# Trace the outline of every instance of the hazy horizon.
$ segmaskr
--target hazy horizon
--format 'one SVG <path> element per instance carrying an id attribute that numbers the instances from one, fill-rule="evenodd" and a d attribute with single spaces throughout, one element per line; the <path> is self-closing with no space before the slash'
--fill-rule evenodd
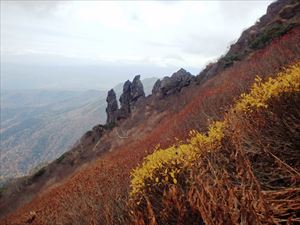
<path id="1" fill-rule="evenodd" d="M 105 93 L 111 89 L 113 89 L 119 86 L 124 84 L 126 81 L 127 80 L 123 80 L 118 83 L 118 84 L 101 89 L 102 88 L 92 87 L 92 86 L 87 88 L 81 87 L 68 87 L 70 88 L 64 87 L 50 88 L 36 87 L 30 88 L 32 87 L 26 88 L 15 88 L 7 89 L 4 87 L 1 88 L 1 92 L 27 92 L 46 91 L 54 91 L 77 92 L 87 92 L 92 91 L 101 92 L 105 92 Z M 141 77 L 142 84 L 145 81 L 153 79 L 160 79 L 157 77 L 147 77 L 145 78 Z M 133 77 L 126 79 L 132 81 L 134 77 Z"/>
<path id="2" fill-rule="evenodd" d="M 128 79 L 132 80 L 135 75 L 140 74 L 141 78 L 169 76 L 180 68 L 184 68 L 196 76 L 207 63 L 212 62 L 225 53 L 229 45 L 237 39 L 243 30 L 250 26 L 265 13 L 267 7 L 272 1 L 237 1 L 233 2 L 215 1 L 149 1 L 145 2 L 119 1 L 110 2 L 106 1 L 1 1 L 1 90 L 37 89 L 74 90 L 106 90 Z"/>

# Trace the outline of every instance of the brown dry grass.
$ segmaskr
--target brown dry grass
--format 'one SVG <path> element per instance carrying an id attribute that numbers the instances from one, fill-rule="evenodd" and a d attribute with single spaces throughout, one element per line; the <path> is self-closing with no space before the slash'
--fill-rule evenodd
<path id="1" fill-rule="evenodd" d="M 225 115 L 225 125 L 221 145 L 216 150 L 204 149 L 199 145 L 200 157 L 181 168 L 177 178 L 176 186 L 171 182 L 157 184 L 153 181 L 145 181 L 146 186 L 144 191 L 141 191 L 134 195 L 130 201 L 131 224 L 171 224 L 177 225 L 190 224 L 206 224 L 210 225 L 225 224 L 295 224 L 300 222 L 300 175 L 300 104 L 300 93 L 298 87 L 298 91 L 271 98 L 267 103 L 267 108 L 260 108 L 242 113 L 234 108 Z M 166 165 L 160 170 L 173 169 Z M 299 78 L 300 74 L 295 74 Z"/>
<path id="2" fill-rule="evenodd" d="M 202 86 L 192 90 L 196 92 L 191 94 L 188 88 L 178 96 L 177 101 L 191 102 L 177 113 L 170 114 L 162 119 L 146 137 L 140 137 L 136 142 L 134 137 L 127 139 L 122 148 L 105 155 L 87 167 L 77 172 L 60 185 L 48 191 L 22 207 L 0 222 L 3 224 L 25 224 L 28 220 L 33 224 L 128 224 L 128 213 L 125 206 L 129 189 L 130 171 L 140 163 L 144 157 L 153 151 L 154 146 L 160 143 L 163 148 L 174 143 L 174 138 L 185 139 L 187 131 L 194 129 L 204 130 L 208 123 L 208 119 L 222 118 L 224 110 L 233 102 L 235 97 L 248 89 L 257 74 L 261 74 L 264 77 L 279 70 L 283 67 L 300 59 L 300 30 L 296 29 L 277 41 L 264 50 L 257 53 L 246 60 L 237 63 Z M 277 201 L 275 196 L 291 196 L 281 190 L 277 192 L 271 190 L 263 189 L 251 167 L 250 158 L 238 149 L 233 141 L 234 151 L 224 148 L 224 157 L 217 157 L 204 158 L 196 168 L 202 171 L 190 171 L 198 185 L 186 195 L 182 197 L 183 190 L 171 188 L 165 195 L 165 204 L 170 207 L 162 212 L 162 218 L 172 215 L 178 215 L 181 221 L 190 221 L 190 224 L 200 224 L 202 220 L 209 221 L 209 217 L 203 218 L 201 211 L 208 210 L 216 221 L 226 218 L 227 223 L 237 220 L 234 209 L 230 217 L 224 210 L 229 206 L 236 210 L 242 210 L 248 219 L 253 217 L 253 221 L 268 221 L 267 214 L 277 212 L 273 208 L 269 209 L 270 204 Z M 147 208 L 147 213 L 152 216 L 155 211 L 151 206 L 150 199 Z M 144 224 L 154 224 L 158 222 L 151 216 Z M 281 210 L 290 201 L 286 201 L 276 205 Z M 237 176 L 236 181 L 229 176 L 231 169 Z M 141 219 L 144 215 L 137 215 L 138 224 L 143 224 Z M 208 179 L 203 179 L 204 174 L 200 174 L 207 170 Z M 235 183 L 241 183 L 243 188 L 236 188 Z M 236 206 L 236 201 L 242 200 L 243 204 Z M 297 190 L 290 189 L 290 193 L 298 194 Z M 237 163 L 232 169 L 230 160 Z M 215 174 L 216 179 L 212 179 L 208 174 Z M 189 202 L 190 206 L 186 207 L 186 202 Z M 228 196 L 232 196 L 230 199 L 235 201 L 229 201 Z M 199 202 L 199 195 L 203 201 Z M 189 214 L 182 214 L 178 212 L 184 212 Z M 192 100 L 189 96 L 195 96 Z M 201 189 L 202 186 L 207 188 Z M 206 170 L 202 170 L 204 166 Z M 211 190 L 215 190 L 212 194 Z"/>

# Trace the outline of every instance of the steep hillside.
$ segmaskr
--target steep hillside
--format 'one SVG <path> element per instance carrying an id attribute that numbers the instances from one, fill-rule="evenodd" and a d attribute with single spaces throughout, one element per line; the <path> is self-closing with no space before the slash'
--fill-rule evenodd
<path id="1" fill-rule="evenodd" d="M 184 224 L 188 217 L 198 224 L 204 223 L 209 224 L 272 224 L 276 222 L 296 221 L 299 202 L 297 195 L 299 191 L 298 171 L 297 156 L 297 146 L 299 109 L 295 106 L 299 98 L 299 63 L 294 70 L 282 74 L 292 74 L 292 80 L 278 80 L 283 82 L 283 91 L 276 92 L 278 81 L 263 84 L 270 77 L 274 77 L 287 66 L 297 63 L 300 59 L 299 1 L 278 1 L 269 6 L 267 14 L 254 26 L 258 29 L 252 38 L 250 31 L 253 27 L 243 33 L 241 38 L 225 56 L 235 50 L 244 54 L 238 60 L 229 58 L 231 63 L 224 63 L 224 57 L 214 64 L 209 66 L 196 77 L 181 69 L 168 78 L 164 78 L 155 84 L 151 96 L 133 101 L 134 92 L 130 82 L 126 82 L 123 88 L 123 96 L 120 107 L 111 107 L 117 116 L 113 117 L 114 124 L 99 125 L 84 135 L 73 149 L 34 175 L 6 188 L 1 199 L 2 224 L 173 224 Z M 159 162 L 160 152 L 164 159 L 170 159 L 170 163 L 176 165 L 180 149 L 188 148 L 191 135 L 196 138 L 197 151 L 206 153 L 197 163 L 186 170 L 179 167 L 169 167 Z M 242 95 L 242 99 L 252 100 L 262 111 L 237 114 L 234 109 L 241 94 L 250 92 L 250 95 Z M 277 131 L 278 124 L 284 124 L 283 128 L 279 127 L 278 140 L 281 144 L 288 129 L 297 131 L 290 133 L 288 145 L 282 145 L 290 156 L 277 155 L 276 142 L 273 131 Z M 269 87 L 277 93 L 290 93 L 291 96 L 274 95 L 274 102 L 269 102 L 275 92 L 254 94 L 251 88 L 257 75 L 261 76 L 253 90 Z M 150 164 L 150 171 L 146 171 L 141 167 L 142 174 L 148 174 L 144 181 L 134 180 L 139 172 L 138 165 L 147 165 L 143 161 L 146 156 L 155 163 Z M 274 20 L 290 26 L 282 32 L 265 32 L 273 29 Z M 160 181 L 167 178 L 156 175 L 157 164 L 163 168 L 162 172 L 169 174 L 166 186 L 161 186 Z M 249 49 L 249 42 L 240 40 L 258 40 L 263 40 L 259 48 Z M 192 190 L 186 188 L 186 180 L 199 184 Z M 221 123 L 209 126 L 214 121 L 230 121 L 228 126 Z M 124 108 L 129 109 L 124 117 L 118 115 Z M 144 186 L 149 187 L 144 195 L 138 195 Z M 251 157 L 249 161 L 243 149 L 249 150 Z M 266 205 L 277 204 L 271 212 Z M 280 122 L 287 114 L 292 118 Z M 167 149 L 151 155 L 156 149 Z M 263 146 L 263 151 L 251 153 Z M 187 157 L 193 157 L 192 152 L 187 151 Z M 209 131 L 207 136 L 197 133 Z M 188 205 L 186 201 L 188 196 L 192 204 Z M 272 188 L 278 188 L 279 192 L 272 192 Z M 272 177 L 266 180 L 270 171 Z M 258 168 L 253 173 L 252 166 Z M 289 16 L 284 13 L 288 8 Z M 267 149 L 273 154 L 266 153 Z"/>
<path id="2" fill-rule="evenodd" d="M 277 38 L 283 35 L 293 28 L 299 26 L 300 14 L 299 4 L 297 0 L 279 0 L 269 6 L 266 14 L 259 19 L 256 24 L 245 30 L 241 35 L 237 42 L 230 46 L 229 51 L 223 56 L 221 56 L 218 62 L 209 64 L 200 74 L 199 79 L 201 80 L 205 80 L 230 66 L 239 61 L 244 60 L 258 50 L 265 48 L 272 40 Z M 273 71 L 269 71 L 270 73 Z"/>
<path id="3" fill-rule="evenodd" d="M 300 99 L 300 62 L 264 82 L 258 76 L 249 94 L 242 94 L 225 115 L 223 120 L 212 122 L 206 134 L 191 130 L 189 139 L 165 149 L 159 149 L 145 158 L 141 166 L 132 172 L 130 199 L 130 224 L 262 224 L 295 223 L 299 222 L 299 188 L 300 154 L 299 150 L 300 144 L 300 108 L 298 103 Z"/>

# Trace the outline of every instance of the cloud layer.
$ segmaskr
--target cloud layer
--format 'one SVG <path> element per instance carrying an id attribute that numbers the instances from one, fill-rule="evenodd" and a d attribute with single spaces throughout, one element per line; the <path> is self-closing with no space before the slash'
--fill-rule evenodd
<path id="1" fill-rule="evenodd" d="M 67 85 L 71 75 L 77 71 L 73 79 L 78 79 L 69 83 L 69 88 L 78 88 L 76 84 L 85 79 L 90 80 L 84 71 L 77 68 L 99 68 L 91 73 L 100 75 L 92 80 L 89 88 L 106 88 L 110 85 L 135 75 L 127 73 L 137 70 L 128 68 L 134 66 L 139 69 L 138 73 L 147 76 L 161 76 L 168 75 L 178 68 L 183 67 L 194 73 L 198 73 L 204 65 L 224 53 L 231 42 L 238 38 L 242 30 L 253 24 L 266 10 L 271 1 L 181 1 L 171 2 L 149 1 L 142 2 L 137 1 L 17 1 L 1 1 L 1 63 L 4 68 L 1 73 L 4 80 L 13 85 L 13 79 L 20 77 L 40 76 L 43 80 L 43 74 L 47 74 L 47 80 L 54 80 L 59 76 Z M 19 65 L 22 70 L 11 70 L 12 65 Z M 63 73 L 56 69 L 57 64 L 64 67 Z M 47 68 L 47 72 L 43 72 L 43 68 Z M 99 85 L 106 82 L 107 86 Z M 29 79 L 26 86 L 30 86 Z M 112 68 L 107 70 L 100 68 L 108 68 Z M 62 84 L 60 88 L 65 88 Z"/>

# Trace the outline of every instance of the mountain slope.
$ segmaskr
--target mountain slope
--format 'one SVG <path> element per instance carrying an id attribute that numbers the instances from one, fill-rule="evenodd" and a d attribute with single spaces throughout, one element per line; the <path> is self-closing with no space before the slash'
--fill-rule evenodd
<path id="1" fill-rule="evenodd" d="M 2 224 L 21 224 L 28 221 L 33 224 L 130 224 L 129 219 L 133 213 L 126 208 L 130 186 L 130 175 L 132 170 L 142 163 L 144 157 L 152 153 L 157 147 L 166 148 L 173 145 L 177 146 L 183 143 L 178 140 L 186 140 L 189 136 L 189 130 L 207 131 L 211 121 L 222 120 L 227 110 L 241 94 L 249 90 L 257 74 L 264 79 L 274 75 L 285 67 L 300 60 L 300 31 L 297 24 L 283 34 L 273 38 L 260 49 L 254 50 L 245 54 L 242 59 L 233 61 L 230 65 L 225 66 L 221 59 L 214 65 L 220 65 L 217 70 L 209 67 L 189 84 L 178 91 L 168 96 L 160 97 L 153 95 L 136 105 L 136 109 L 127 119 L 119 121 L 116 127 L 105 128 L 100 132 L 96 129 L 88 133 L 80 139 L 82 150 L 74 148 L 64 161 L 54 162 L 42 172 L 30 178 L 29 184 L 21 186 L 22 193 L 18 196 L 31 196 L 26 199 L 19 197 L 11 198 L 6 194 L 2 200 L 2 210 L 14 200 L 20 201 L 11 208 L 21 207 L 5 218 Z M 282 10 L 288 6 L 295 6 L 295 1 L 280 1 L 271 5 L 270 8 L 280 8 L 275 15 L 267 13 L 271 19 L 277 17 Z M 148 212 L 151 217 L 145 214 L 138 214 L 137 223 L 141 225 L 144 218 L 149 218 L 145 223 L 156 224 L 154 211 L 148 206 Z M 68 166 L 71 167 L 71 162 L 75 163 L 76 167 L 71 173 L 67 173 L 59 179 L 58 173 Z M 97 156 L 98 152 L 103 152 L 93 161 L 89 158 L 85 164 L 77 164 L 82 157 L 87 157 Z M 267 25 L 257 31 L 259 35 Z M 300 17 L 296 10 L 295 16 Z M 117 135 L 123 132 L 127 135 Z M 168 201 L 173 202 L 171 197 Z M 35 194 L 39 191 L 39 196 Z"/>
<path id="2" fill-rule="evenodd" d="M 149 217 L 157 224 L 173 224 L 173 220 L 181 224 L 256 224 L 297 223 L 299 219 L 298 211 L 300 204 L 297 194 L 299 194 L 299 183 L 297 183 L 300 166 L 299 158 L 300 134 L 298 127 L 300 123 L 300 107 L 298 103 L 300 99 L 300 61 L 294 65 L 264 82 L 258 77 L 249 93 L 241 95 L 224 116 L 224 120 L 214 122 L 210 125 L 207 133 L 190 132 L 190 138 L 184 142 L 165 149 L 159 149 L 145 158 L 142 164 L 132 172 L 130 199 L 131 224 L 148 224 Z"/>

